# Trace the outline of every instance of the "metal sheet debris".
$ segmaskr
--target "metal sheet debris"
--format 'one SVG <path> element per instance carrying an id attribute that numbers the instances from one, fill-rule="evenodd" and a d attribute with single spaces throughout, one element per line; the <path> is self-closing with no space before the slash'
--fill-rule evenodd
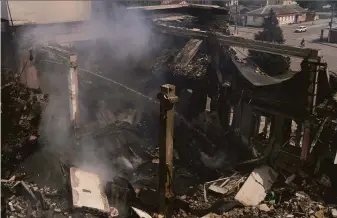
<path id="1" fill-rule="evenodd" d="M 235 199 L 241 203 L 246 206 L 255 206 L 259 205 L 260 202 L 263 201 L 267 194 L 267 192 L 271 187 L 272 185 L 276 180 L 278 174 L 271 168 L 268 166 L 262 166 L 254 169 L 246 181 L 237 194 L 236 193 Z"/>
<path id="2" fill-rule="evenodd" d="M 106 214 L 110 212 L 107 196 L 104 192 L 103 185 L 98 175 L 74 167 L 70 167 L 70 181 L 72 194 L 72 198 L 73 208 L 87 208 L 95 210 L 102 213 L 106 213 Z"/>

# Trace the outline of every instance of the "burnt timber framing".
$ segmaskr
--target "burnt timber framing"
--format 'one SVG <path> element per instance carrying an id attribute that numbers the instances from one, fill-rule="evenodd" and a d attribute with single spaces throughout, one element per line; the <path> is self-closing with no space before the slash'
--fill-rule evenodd
<path id="1" fill-rule="evenodd" d="M 221 44 L 238 47 L 246 48 L 252 50 L 275 54 L 303 58 L 317 59 L 319 56 L 319 50 L 312 49 L 306 48 L 299 48 L 291 46 L 259 41 L 247 39 L 241 37 L 224 35 L 223 34 L 210 31 L 206 31 L 195 29 L 191 29 L 185 28 L 166 25 L 165 24 L 155 23 L 155 30 L 163 34 L 185 37 L 190 38 L 205 39 L 211 37 L 216 37 L 219 43 Z"/>
<path id="2" fill-rule="evenodd" d="M 301 160 L 306 160 L 311 141 L 310 134 L 312 127 L 312 118 L 315 112 L 317 93 L 318 79 L 318 75 L 322 67 L 326 69 L 326 64 L 322 62 L 319 52 L 319 50 L 298 48 L 290 46 L 253 40 L 243 38 L 234 36 L 225 35 L 219 32 L 196 29 L 192 29 L 181 27 L 172 26 L 162 23 L 155 22 L 155 30 L 161 33 L 181 37 L 211 40 L 216 42 L 220 47 L 220 44 L 230 46 L 246 48 L 252 50 L 274 54 L 303 58 L 302 67 L 302 71 L 306 72 L 309 84 L 307 91 L 307 113 L 304 117 L 304 128 L 303 143 L 301 151 Z M 250 139 L 255 131 L 253 130 L 255 125 L 252 119 L 248 119 L 253 115 L 253 107 L 245 102 L 239 106 L 236 106 L 234 112 L 234 123 L 235 129 L 240 129 L 242 139 L 243 143 L 248 144 Z M 268 111 L 272 116 L 271 120 L 272 124 L 271 132 L 272 136 L 269 147 L 266 151 L 268 154 L 277 153 L 284 142 L 283 130 L 287 119 L 283 114 L 276 111 L 272 112 Z M 251 120 L 250 124 L 244 124 L 242 120 Z M 223 83 L 222 79 L 220 77 L 218 82 Z M 274 155 L 270 155 L 271 159 Z"/>

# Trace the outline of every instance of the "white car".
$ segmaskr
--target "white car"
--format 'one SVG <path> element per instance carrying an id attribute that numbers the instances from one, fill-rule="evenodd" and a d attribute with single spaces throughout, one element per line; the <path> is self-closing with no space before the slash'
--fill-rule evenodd
<path id="1" fill-rule="evenodd" d="M 300 32 L 298 33 L 302 32 L 306 32 L 307 28 L 306 26 L 298 26 L 300 27 L 296 28 L 295 32 Z"/>

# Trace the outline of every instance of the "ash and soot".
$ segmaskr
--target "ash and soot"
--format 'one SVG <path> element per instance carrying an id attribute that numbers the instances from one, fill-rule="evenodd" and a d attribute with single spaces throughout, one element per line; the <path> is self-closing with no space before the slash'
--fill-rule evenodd
<path id="1" fill-rule="evenodd" d="M 156 190 L 158 179 L 158 142 L 159 102 L 155 99 L 161 85 L 167 82 L 165 62 L 176 53 L 178 49 L 172 49 L 175 40 L 154 33 L 150 23 L 138 12 L 116 5 L 112 8 L 106 8 L 101 1 L 94 2 L 98 9 L 91 16 L 90 20 L 77 24 L 66 24 L 26 27 L 20 30 L 17 36 L 19 50 L 32 48 L 34 52 L 34 60 L 28 63 L 36 66 L 41 91 L 48 95 L 48 102 L 43 109 L 38 131 L 37 150 L 15 168 L 15 175 L 29 175 L 28 189 L 39 190 L 43 194 L 48 195 L 60 192 L 65 197 L 61 190 L 64 186 L 64 180 L 67 176 L 67 168 L 74 167 L 97 174 L 102 179 L 110 205 L 117 206 L 119 216 L 127 216 L 130 207 L 125 206 L 126 202 L 133 202 L 137 190 L 142 190 L 140 196 L 144 205 L 151 206 L 158 201 L 149 198 L 158 198 L 154 191 L 148 193 L 143 190 Z M 198 151 L 191 153 L 186 150 L 200 143 L 201 149 L 210 142 L 202 131 L 198 130 L 181 115 L 176 114 L 176 124 L 179 128 L 179 140 L 175 138 L 175 145 L 190 143 L 188 147 L 179 149 L 174 153 L 178 164 L 190 169 L 191 161 L 198 164 L 192 172 L 199 174 L 203 159 Z M 76 54 L 78 59 L 79 128 L 75 130 L 70 120 L 68 83 L 67 78 L 69 70 L 68 62 L 70 54 Z M 179 190 L 184 191 L 197 181 L 187 169 L 177 168 L 177 180 L 180 184 Z M 64 198 L 56 200 L 48 197 L 47 202 L 56 213 L 67 211 Z M 205 170 L 201 170 L 201 174 L 215 176 L 214 172 L 209 173 L 208 167 L 204 166 Z M 14 202 L 25 204 L 21 198 L 14 198 Z M 42 212 L 38 209 L 32 210 L 36 213 Z M 190 141 L 186 136 L 196 139 Z M 220 157 L 223 164 L 224 158 Z M 179 104 L 181 108 L 186 106 Z M 52 189 L 39 187 L 51 187 Z"/>
<path id="2" fill-rule="evenodd" d="M 322 200 L 322 195 L 334 200 L 333 191 L 336 183 L 330 165 L 325 166 L 328 153 L 317 144 L 336 144 L 336 122 L 330 117 L 315 115 L 312 129 L 317 135 L 309 152 L 308 165 L 297 164 L 302 156 L 305 128 L 296 117 L 296 128 L 292 128 L 295 122 L 283 114 L 289 111 L 282 108 L 291 105 L 295 111 L 290 117 L 305 113 L 301 105 L 295 105 L 301 99 L 308 99 L 305 86 L 295 99 L 290 87 L 300 88 L 300 84 L 305 85 L 309 74 L 304 70 L 283 82 L 261 86 L 251 81 L 251 76 L 268 82 L 271 77 L 238 56 L 230 41 L 239 37 L 230 35 L 228 25 L 229 10 L 224 7 L 187 4 L 125 8 L 112 1 L 92 1 L 92 12 L 86 21 L 52 24 L 23 25 L 12 29 L 13 40 L 20 60 L 18 66 L 2 69 L 2 111 L 6 127 L 2 157 L 2 182 L 1 211 L 3 216 L 15 217 L 159 217 L 158 212 L 167 217 L 246 217 L 321 217 L 335 213 L 336 209 Z M 241 38 L 244 47 L 253 48 L 257 41 Z M 330 96 L 326 98 L 324 109 L 337 104 Z M 164 91 L 171 92 L 173 88 L 165 83 L 175 85 L 175 94 L 164 95 Z M 328 87 L 325 76 L 316 83 Z M 231 39 L 223 46 L 221 39 Z M 274 50 L 285 46 L 274 44 Z M 320 134 L 333 139 L 324 140 Z M 169 134 L 174 131 L 173 143 Z M 73 12 L 77 13 L 79 8 L 73 7 Z M 294 47 L 293 51 L 305 51 Z"/>
<path id="3" fill-rule="evenodd" d="M 66 77 L 58 73 L 49 73 L 49 68 L 60 67 L 47 62 L 41 63 L 44 67 L 41 83 L 48 84 L 49 103 L 44 112 L 40 127 L 41 137 L 47 141 L 46 146 L 53 153 L 61 153 L 66 155 L 69 162 L 77 167 L 98 173 L 104 178 L 110 178 L 118 173 L 118 168 L 128 169 L 133 168 L 132 163 L 120 151 L 124 146 L 133 137 L 125 136 L 120 132 L 129 131 L 131 135 L 132 128 L 136 128 L 145 116 L 149 115 L 159 107 L 148 99 L 141 96 L 137 92 L 143 93 L 149 80 L 153 80 L 151 69 L 146 69 L 147 61 L 152 58 L 155 50 L 160 48 L 160 40 L 154 38 L 150 28 L 138 13 L 127 11 L 121 7 L 115 7 L 110 11 L 102 6 L 98 12 L 87 22 L 79 26 L 81 35 L 89 36 L 90 40 L 73 43 L 71 50 L 77 54 L 79 69 L 79 88 L 80 122 L 84 133 L 80 132 L 76 133 L 80 140 L 79 146 L 72 153 L 71 146 L 74 142 L 69 119 L 69 113 L 67 85 Z M 53 28 L 47 33 L 49 41 L 53 41 L 53 34 Z M 33 36 L 41 31 L 37 28 L 33 30 Z M 138 136 L 134 136 L 138 142 L 142 140 Z M 36 37 L 38 44 L 41 37 Z M 117 84 L 110 81 L 118 81 Z M 67 51 L 67 47 L 62 47 Z"/>

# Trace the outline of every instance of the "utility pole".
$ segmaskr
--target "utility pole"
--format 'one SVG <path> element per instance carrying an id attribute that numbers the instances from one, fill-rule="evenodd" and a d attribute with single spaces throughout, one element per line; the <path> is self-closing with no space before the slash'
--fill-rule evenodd
<path id="1" fill-rule="evenodd" d="M 236 13 L 238 14 L 237 19 L 240 19 L 240 24 L 241 22 L 240 9 L 238 9 L 238 7 L 239 1 L 237 0 L 236 3 L 237 4 L 236 9 Z M 238 34 L 239 31 L 238 30 L 238 25 L 237 28 L 237 36 Z"/>
<path id="2" fill-rule="evenodd" d="M 161 86 L 161 90 L 157 97 L 160 101 L 160 122 L 159 145 L 159 197 L 160 209 L 159 207 L 160 217 L 170 218 L 172 214 L 171 208 L 172 201 L 174 200 L 173 185 L 173 173 L 174 169 L 173 164 L 173 145 L 174 123 L 174 104 L 178 102 L 178 98 L 175 94 L 175 85 L 166 84 Z"/>
<path id="3" fill-rule="evenodd" d="M 331 31 L 333 23 L 334 17 L 334 11 L 335 3 L 333 3 L 332 6 L 331 19 L 330 23 L 329 27 L 330 25 L 328 37 L 328 42 L 330 42 L 331 41 L 330 37 L 331 39 Z"/>
<path id="4" fill-rule="evenodd" d="M 238 2 L 236 1 L 235 5 L 236 3 L 236 8 L 235 19 L 234 17 L 235 21 L 235 32 L 237 32 L 237 21 L 238 7 Z"/>

